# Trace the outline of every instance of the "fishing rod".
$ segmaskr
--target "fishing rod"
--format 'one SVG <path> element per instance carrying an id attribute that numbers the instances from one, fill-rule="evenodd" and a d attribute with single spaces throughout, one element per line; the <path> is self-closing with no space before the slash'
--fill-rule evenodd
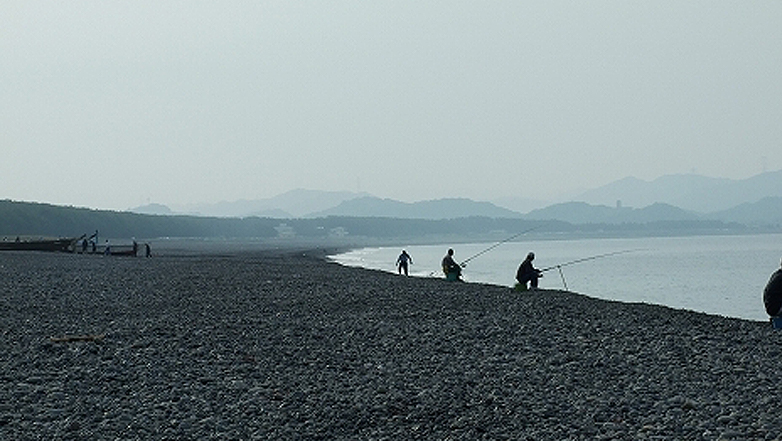
<path id="1" fill-rule="evenodd" d="M 607 253 L 578 259 L 564 263 L 548 267 L 540 270 L 540 272 L 544 272 L 575 264 L 597 259 L 611 256 L 621 254 L 638 251 L 636 248 L 631 250 L 625 250 Z"/>
<path id="2" fill-rule="evenodd" d="M 542 273 L 553 269 L 557 269 L 561 277 L 563 284 L 565 290 L 568 290 L 567 284 L 562 269 L 562 267 L 579 263 L 620 254 L 629 253 L 629 252 L 638 251 L 637 249 L 632 249 L 630 250 L 625 250 L 602 254 L 574 260 L 542 269 L 538 271 L 542 274 Z"/>
<path id="3" fill-rule="evenodd" d="M 475 258 L 511 240 L 539 228 L 539 226 L 537 226 L 513 235 L 496 243 L 489 247 L 471 256 L 460 263 L 458 265 L 463 268 L 466 266 L 466 263 Z M 432 271 L 429 275 L 430 278 L 435 275 L 437 271 Z"/>
<path id="4" fill-rule="evenodd" d="M 513 235 L 501 241 L 500 241 L 485 249 L 466 259 L 459 264 L 461 267 L 465 267 L 467 262 L 486 253 L 487 252 L 515 238 L 525 234 L 540 227 L 534 227 Z"/>

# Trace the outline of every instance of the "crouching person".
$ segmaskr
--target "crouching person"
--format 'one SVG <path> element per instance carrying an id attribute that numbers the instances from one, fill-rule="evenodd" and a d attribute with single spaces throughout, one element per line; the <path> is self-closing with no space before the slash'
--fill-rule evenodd
<path id="1" fill-rule="evenodd" d="M 541 270 L 534 267 L 532 263 L 535 257 L 534 253 L 530 251 L 517 270 L 516 279 L 518 283 L 517 289 L 522 291 L 527 289 L 527 282 L 530 282 L 530 289 L 537 289 L 538 285 L 538 279 L 543 276 Z"/>
<path id="2" fill-rule="evenodd" d="M 763 297 L 764 304 L 767 314 L 771 317 L 771 321 L 775 328 L 782 328 L 782 263 L 781 261 L 780 266 L 771 276 L 764 290 Z"/>

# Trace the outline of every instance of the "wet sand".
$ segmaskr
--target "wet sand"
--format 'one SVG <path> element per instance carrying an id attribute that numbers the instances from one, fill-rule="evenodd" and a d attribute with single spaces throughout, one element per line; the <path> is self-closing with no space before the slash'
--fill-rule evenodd
<path id="1" fill-rule="evenodd" d="M 0 254 L 0 439 L 48 439 L 232 439 L 467 439 L 652 439 L 657 440 L 782 439 L 782 373 L 782 331 L 774 331 L 768 323 L 720 317 L 650 305 L 609 302 L 561 291 L 513 292 L 505 287 L 415 278 L 333 264 L 323 260 L 324 251 L 267 249 L 259 251 L 235 250 L 223 253 L 164 253 L 149 259 L 11 252 Z"/>

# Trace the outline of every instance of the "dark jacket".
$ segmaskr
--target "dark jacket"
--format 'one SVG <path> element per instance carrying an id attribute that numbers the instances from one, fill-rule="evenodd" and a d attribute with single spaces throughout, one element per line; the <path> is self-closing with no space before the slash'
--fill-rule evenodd
<path id="1" fill-rule="evenodd" d="M 534 277 L 538 277 L 541 271 L 535 268 L 534 268 L 530 259 L 525 259 L 519 267 L 517 271 L 516 280 L 522 283 L 532 279 Z"/>
<path id="2" fill-rule="evenodd" d="M 455 273 L 460 274 L 461 272 L 461 268 L 450 255 L 446 255 L 442 260 L 442 264 L 443 270 L 445 274 L 451 273 Z"/>
<path id="3" fill-rule="evenodd" d="M 763 299 L 766 310 L 769 316 L 776 316 L 782 306 L 782 268 L 772 274 L 764 290 Z"/>

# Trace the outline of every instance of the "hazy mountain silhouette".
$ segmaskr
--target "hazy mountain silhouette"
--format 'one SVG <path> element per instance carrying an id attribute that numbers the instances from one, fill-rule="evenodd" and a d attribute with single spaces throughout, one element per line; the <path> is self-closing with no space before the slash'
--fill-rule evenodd
<path id="1" fill-rule="evenodd" d="M 206 204 L 190 205 L 171 208 L 175 213 L 204 216 L 225 217 L 247 217 L 251 216 L 281 218 L 291 218 L 300 217 L 314 211 L 324 210 L 336 206 L 344 201 L 369 195 L 365 193 L 360 193 L 341 191 L 324 191 L 300 189 L 295 189 L 270 198 L 251 200 L 224 201 L 212 204 Z"/>
<path id="2" fill-rule="evenodd" d="M 760 174 L 744 180 L 734 180 L 723 178 L 713 178 L 690 174 L 668 175 L 649 181 L 629 177 L 583 193 L 574 199 L 592 204 L 613 206 L 620 200 L 624 206 L 643 207 L 656 203 L 666 203 L 686 210 L 707 213 L 725 210 L 743 203 L 752 203 L 767 197 L 782 197 L 782 170 Z"/>
<path id="3" fill-rule="evenodd" d="M 532 227 L 540 227 L 540 233 L 582 236 L 595 234 L 678 235 L 733 232 L 779 232 L 780 225 L 751 230 L 738 223 L 728 223 L 713 220 L 672 222 L 651 222 L 652 216 L 642 214 L 643 223 L 583 223 L 583 218 L 577 223 L 547 219 L 543 221 L 520 218 L 466 217 L 439 220 L 378 217 L 335 216 L 312 218 L 277 219 L 256 217 L 247 217 L 242 219 L 179 215 L 175 216 L 146 215 L 133 213 L 61 206 L 46 204 L 0 200 L 0 240 L 11 240 L 18 235 L 62 237 L 75 237 L 100 230 L 101 237 L 153 239 L 158 238 L 213 238 L 232 241 L 250 237 L 253 241 L 264 240 L 295 240 L 296 246 L 327 243 L 356 246 L 360 243 L 370 246 L 414 241 L 424 243 L 452 243 L 455 236 L 466 241 L 489 241 L 505 236 L 505 232 L 525 231 Z M 640 209 L 628 209 L 604 207 L 587 207 L 581 202 L 580 208 L 604 213 L 613 210 L 622 213 L 642 213 L 649 210 L 671 210 L 670 207 L 658 205 Z"/>
<path id="4" fill-rule="evenodd" d="M 128 211 L 138 214 L 161 215 L 171 215 L 175 214 L 168 206 L 160 204 L 154 203 L 145 205 L 129 209 Z"/>
<path id="5" fill-rule="evenodd" d="M 451 219 L 463 217 L 478 216 L 497 218 L 521 218 L 521 213 L 499 207 L 489 202 L 479 202 L 468 199 L 459 198 L 451 199 L 442 199 L 409 203 L 373 197 L 362 197 L 342 202 L 337 206 L 326 210 L 310 213 L 308 217 L 345 216 L 372 217 L 386 217 L 406 219 Z"/>
<path id="6" fill-rule="evenodd" d="M 532 211 L 524 216 L 525 219 L 536 220 L 559 220 L 575 224 L 596 223 L 643 223 L 661 221 L 685 221 L 702 219 L 698 214 L 686 211 L 668 204 L 656 203 L 640 209 L 620 206 L 612 207 L 601 205 L 593 205 L 582 202 L 569 202 L 554 205 L 541 209 Z"/>
<path id="7" fill-rule="evenodd" d="M 286 211 L 279 209 L 264 209 L 264 210 L 253 212 L 248 215 L 242 217 L 247 217 L 251 216 L 268 218 L 283 219 L 288 219 L 297 217 L 301 216 L 294 216 L 290 213 Z"/>
<path id="8" fill-rule="evenodd" d="M 710 214 L 709 218 L 720 220 L 727 222 L 736 222 L 748 225 L 782 225 L 782 197 L 768 197 L 753 203 L 744 203 L 730 209 Z"/>
<path id="9" fill-rule="evenodd" d="M 543 208 L 552 204 L 552 201 L 548 201 L 537 199 L 521 197 L 505 197 L 501 198 L 493 198 L 488 201 L 499 207 L 508 209 L 520 213 L 526 213 L 536 209 Z"/>
<path id="10" fill-rule="evenodd" d="M 171 214 L 183 214 L 220 217 L 258 217 L 281 218 L 340 216 L 365 217 L 393 217 L 407 219 L 449 219 L 474 216 L 505 218 L 550 219 L 576 223 L 595 223 L 648 222 L 662 220 L 675 221 L 709 219 L 760 225 L 776 224 L 782 215 L 779 200 L 782 196 L 782 170 L 762 174 L 743 180 L 734 180 L 693 175 L 667 175 L 649 182 L 634 178 L 626 178 L 583 193 L 576 200 L 545 206 L 543 202 L 521 198 L 504 200 L 538 207 L 526 214 L 492 203 L 460 198 L 442 199 L 409 203 L 375 197 L 365 193 L 320 191 L 297 189 L 267 199 L 247 200 L 171 208 L 158 204 L 151 204 L 130 210 L 137 213 L 162 215 Z"/>

